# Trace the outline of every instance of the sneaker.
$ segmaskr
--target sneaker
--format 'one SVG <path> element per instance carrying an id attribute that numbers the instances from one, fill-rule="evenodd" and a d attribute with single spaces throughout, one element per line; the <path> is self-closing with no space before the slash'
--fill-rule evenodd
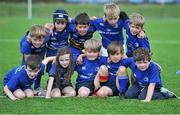
<path id="1" fill-rule="evenodd" d="M 40 87 L 34 90 L 34 96 L 45 96 L 45 93 L 43 88 Z"/>
<path id="2" fill-rule="evenodd" d="M 119 93 L 118 96 L 119 94 L 119 99 L 124 99 L 125 98 L 125 94 L 123 93 Z"/>
<path id="3" fill-rule="evenodd" d="M 167 95 L 169 99 L 170 98 L 177 98 L 176 94 L 174 92 L 170 91 L 166 88 L 162 87 L 161 90 L 161 92 Z"/>

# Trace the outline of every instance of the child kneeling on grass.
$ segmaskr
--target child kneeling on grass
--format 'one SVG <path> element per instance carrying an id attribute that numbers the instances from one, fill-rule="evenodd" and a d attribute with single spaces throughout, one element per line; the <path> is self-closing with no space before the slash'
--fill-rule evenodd
<path id="1" fill-rule="evenodd" d="M 177 96 L 172 92 L 162 86 L 162 82 L 161 80 L 160 71 L 158 65 L 152 61 L 151 60 L 151 55 L 148 50 L 147 50 L 144 48 L 137 48 L 133 53 L 133 58 L 130 58 L 124 59 L 123 63 L 125 67 L 130 67 L 132 71 L 134 76 L 134 80 L 135 80 L 132 85 L 127 91 L 125 94 L 125 98 L 129 98 L 127 99 L 133 98 L 137 98 L 143 101 L 144 102 L 149 102 L 153 99 L 164 99 L 173 98 L 177 98 Z"/>
<path id="2" fill-rule="evenodd" d="M 25 63 L 25 65 L 23 65 L 16 67 L 13 69 L 4 77 L 3 81 L 4 89 L 3 87 L 4 95 L 5 95 L 9 97 L 12 100 L 22 99 L 26 97 L 29 98 L 35 97 L 32 89 L 31 86 L 32 85 L 34 80 L 38 77 L 43 74 L 45 67 L 45 66 L 48 62 L 53 60 L 56 57 L 49 57 L 45 59 L 41 62 L 41 58 L 42 59 L 39 55 L 29 55 L 26 60 Z"/>

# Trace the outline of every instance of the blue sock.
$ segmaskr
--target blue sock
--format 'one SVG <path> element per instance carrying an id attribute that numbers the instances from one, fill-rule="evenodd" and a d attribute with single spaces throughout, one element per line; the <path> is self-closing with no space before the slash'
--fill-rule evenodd
<path id="1" fill-rule="evenodd" d="M 121 94 L 126 92 L 127 88 L 129 78 L 128 80 L 128 76 L 118 76 L 119 90 L 120 95 Z"/>
<path id="2" fill-rule="evenodd" d="M 34 89 L 36 89 L 40 87 L 41 77 L 43 76 L 39 75 L 38 75 L 34 82 Z"/>

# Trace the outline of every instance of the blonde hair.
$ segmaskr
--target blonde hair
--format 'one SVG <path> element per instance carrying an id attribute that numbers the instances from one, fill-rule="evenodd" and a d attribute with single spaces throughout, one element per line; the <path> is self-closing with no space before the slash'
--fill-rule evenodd
<path id="1" fill-rule="evenodd" d="M 143 27 L 144 23 L 144 18 L 141 14 L 137 13 L 132 13 L 134 14 L 130 15 L 130 18 L 129 23 L 132 24 L 133 24 L 137 26 Z"/>
<path id="2" fill-rule="evenodd" d="M 100 40 L 96 39 L 90 39 L 85 41 L 84 46 L 85 51 L 89 51 L 100 52 L 102 43 L 101 42 Z"/>
<path id="3" fill-rule="evenodd" d="M 120 8 L 118 7 L 119 6 L 114 3 L 107 3 L 109 4 L 105 4 L 104 7 L 104 12 L 105 16 L 109 16 L 114 17 L 115 16 L 119 16 L 120 12 Z"/>
<path id="4" fill-rule="evenodd" d="M 37 38 L 37 39 L 41 37 L 45 38 L 46 34 L 45 27 L 40 25 L 32 25 L 30 29 L 29 28 L 28 39 L 31 38 Z"/>

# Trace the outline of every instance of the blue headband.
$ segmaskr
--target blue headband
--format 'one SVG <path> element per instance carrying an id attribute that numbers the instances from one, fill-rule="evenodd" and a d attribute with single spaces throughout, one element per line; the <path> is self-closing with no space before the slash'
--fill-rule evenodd
<path id="1" fill-rule="evenodd" d="M 68 23 L 68 14 L 60 13 L 53 13 L 53 17 L 54 21 L 56 19 L 65 19 Z"/>

